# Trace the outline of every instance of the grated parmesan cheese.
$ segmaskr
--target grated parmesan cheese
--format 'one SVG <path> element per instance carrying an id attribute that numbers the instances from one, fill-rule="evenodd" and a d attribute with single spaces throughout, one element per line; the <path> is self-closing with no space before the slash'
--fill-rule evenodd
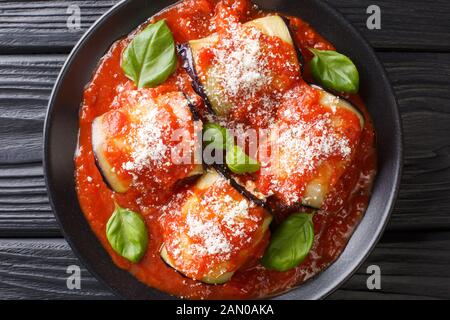
<path id="1" fill-rule="evenodd" d="M 218 254 L 223 254 L 227 260 L 232 249 L 232 246 L 227 238 L 223 233 L 218 224 L 214 220 L 204 221 L 192 214 L 188 214 L 186 218 L 187 235 L 191 237 L 198 237 L 201 241 L 194 243 L 192 248 L 196 252 L 196 256 L 202 256 Z"/>
<path id="2" fill-rule="evenodd" d="M 123 169 L 129 171 L 134 171 L 138 172 L 149 166 L 163 166 L 167 160 L 165 159 L 168 149 L 163 140 L 163 133 L 166 125 L 159 120 L 160 113 L 165 112 L 163 109 L 154 106 L 146 108 L 148 111 L 143 113 L 138 109 L 133 110 L 134 116 L 140 116 L 140 122 L 131 124 L 131 133 L 127 138 L 127 142 L 131 148 L 131 160 L 122 164 Z"/>
<path id="3" fill-rule="evenodd" d="M 219 82 L 220 86 L 220 92 L 215 92 L 214 95 L 224 95 L 228 97 L 244 96 L 245 97 L 255 97 L 260 90 L 271 83 L 272 79 L 269 68 L 267 58 L 263 56 L 260 40 L 262 33 L 255 28 L 246 28 L 244 31 L 237 23 L 230 24 L 229 37 L 224 37 L 221 42 L 213 51 L 215 57 L 213 63 L 216 67 L 211 69 L 209 76 Z"/>
<path id="4" fill-rule="evenodd" d="M 232 195 L 223 193 L 224 188 L 230 188 L 229 182 L 221 176 L 210 188 L 206 193 L 201 195 L 191 194 L 182 202 L 181 207 L 168 205 L 163 208 L 163 214 L 159 219 L 170 236 L 165 238 L 165 243 L 173 259 L 183 266 L 183 271 L 189 273 L 196 273 L 199 267 L 196 263 L 204 263 L 211 268 L 219 268 L 221 263 L 226 262 L 233 258 L 247 246 L 251 244 L 255 239 L 252 235 L 259 228 L 263 217 L 257 212 L 250 211 L 256 206 L 241 195 L 236 199 Z M 183 213 L 183 207 L 188 203 L 188 211 Z M 177 202 L 181 199 L 176 195 L 173 201 Z"/>
<path id="5" fill-rule="evenodd" d="M 326 160 L 333 155 L 339 156 L 344 159 L 350 156 L 352 150 L 348 139 L 337 132 L 328 113 L 322 115 L 317 119 L 311 122 L 306 122 L 302 120 L 293 125 L 283 125 L 275 130 L 277 135 L 274 146 L 278 147 L 278 152 L 280 156 L 277 164 L 282 171 L 288 175 L 295 174 L 304 174 L 315 170 L 320 162 Z"/>

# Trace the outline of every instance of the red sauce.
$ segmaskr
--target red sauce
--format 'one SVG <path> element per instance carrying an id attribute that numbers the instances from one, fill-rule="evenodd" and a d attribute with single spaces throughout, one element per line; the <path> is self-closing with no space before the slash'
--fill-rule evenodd
<path id="1" fill-rule="evenodd" d="M 193 279 L 201 279 L 213 268 L 219 266 L 230 271 L 237 269 L 242 265 L 249 267 L 255 264 L 261 257 L 268 242 L 269 233 L 264 232 L 261 227 L 264 220 L 270 219 L 270 215 L 263 209 L 253 204 L 246 199 L 223 178 L 220 178 L 214 185 L 206 189 L 190 188 L 181 192 L 166 206 L 161 210 L 164 214 L 161 219 L 167 253 L 178 270 L 183 270 L 185 275 Z M 194 245 L 199 244 L 200 251 L 204 251 L 203 240 L 198 234 L 188 235 L 192 228 L 186 225 L 192 223 L 196 224 L 198 220 L 204 222 L 201 232 L 211 232 L 211 230 L 221 231 L 212 233 L 220 239 L 221 235 L 229 242 L 230 250 L 215 250 L 220 248 L 212 248 L 215 241 L 210 241 L 207 253 L 198 251 Z M 224 222 L 223 214 L 229 211 L 230 205 L 234 207 L 233 217 L 228 217 L 234 220 L 230 226 L 229 222 Z M 239 210 L 240 206 L 243 202 L 250 204 L 244 217 Z M 185 241 L 191 241 L 190 250 L 182 250 Z M 235 224 L 237 220 L 233 219 L 239 219 L 239 225 Z M 185 219 L 188 214 L 191 220 Z M 222 215 L 222 220 L 216 218 Z M 253 239 L 258 241 L 247 241 Z M 196 255 L 191 253 L 197 251 Z M 237 214 L 241 216 L 236 218 Z M 185 202 L 189 199 L 189 203 Z"/>
<path id="2" fill-rule="evenodd" d="M 196 70 L 202 83 L 208 81 L 208 73 L 223 74 L 232 81 L 224 81 L 225 85 L 217 92 L 213 92 L 213 95 L 218 96 L 221 104 L 232 105 L 230 113 L 227 118 L 228 126 L 243 124 L 256 128 L 266 128 L 270 120 L 274 118 L 276 110 L 274 106 L 281 96 L 300 81 L 301 74 L 296 52 L 294 47 L 277 37 L 253 32 L 253 28 L 247 28 L 243 25 L 230 23 L 226 20 L 229 25 L 227 29 L 218 30 L 219 40 L 214 46 L 204 48 L 199 51 L 196 66 Z M 253 72 L 258 72 L 264 70 L 259 76 L 264 81 L 256 81 L 265 84 L 260 86 L 254 84 L 254 80 L 245 81 L 246 77 L 251 76 Z M 247 63 L 239 69 L 235 66 L 242 60 L 248 59 L 257 50 L 259 59 L 251 59 L 251 63 Z M 235 57 L 230 59 L 235 53 L 239 53 Z M 221 27 L 225 28 L 224 22 Z M 237 78 L 241 79 L 239 84 Z"/>
<path id="3" fill-rule="evenodd" d="M 130 81 L 123 87 L 119 87 L 120 91 L 111 106 L 118 109 L 114 109 L 104 115 L 102 121 L 107 138 L 105 145 L 104 155 L 109 160 L 116 175 L 123 181 L 131 183 L 133 179 L 139 182 L 134 184 L 134 193 L 142 203 L 147 205 L 162 204 L 172 195 L 173 188 L 179 180 L 186 178 L 189 172 L 195 168 L 194 160 L 186 164 L 175 163 L 171 162 L 171 156 L 178 144 L 177 139 L 171 139 L 175 136 L 174 132 L 181 131 L 186 134 L 186 140 L 182 142 L 189 147 L 194 141 L 194 122 L 182 93 L 173 91 L 175 87 L 169 83 L 156 89 L 143 89 L 137 90 Z M 133 126 L 141 118 L 149 117 L 150 112 L 160 126 L 162 133 L 159 138 L 164 149 L 159 150 L 153 145 L 138 151 L 142 154 L 153 150 L 161 158 L 156 162 L 141 156 L 141 162 L 146 162 L 137 168 L 130 168 L 124 171 L 124 165 L 132 163 L 130 152 L 132 142 L 129 137 L 136 141 L 138 134 Z M 154 125 L 145 129 L 140 135 L 145 135 L 147 139 L 154 131 Z M 158 194 L 158 197 L 145 197 L 146 193 Z M 187 154 L 188 158 L 193 158 L 191 154 Z M 151 107 L 156 103 L 157 107 Z M 181 152 L 177 153 L 182 156 Z"/>
<path id="4" fill-rule="evenodd" d="M 267 194 L 273 193 L 280 203 L 287 206 L 292 206 L 304 197 L 307 186 L 314 180 L 328 181 L 322 184 L 332 188 L 341 176 L 356 155 L 356 150 L 362 130 L 359 117 L 352 111 L 344 108 L 336 108 L 332 110 L 329 106 L 325 106 L 320 103 L 323 91 L 312 87 L 301 80 L 297 85 L 278 103 L 274 130 L 279 130 L 274 144 L 271 138 L 266 148 L 269 152 L 269 160 L 260 160 L 264 167 L 257 175 L 254 180 L 260 192 Z M 275 159 L 270 159 L 270 153 L 276 153 Z M 314 141 L 314 143 L 305 143 L 305 141 Z M 272 151 L 270 147 L 277 148 Z M 271 161 L 273 169 L 269 166 Z M 340 144 L 343 140 L 346 144 Z M 324 148 L 330 151 L 324 152 Z M 349 152 L 344 156 L 345 151 Z M 269 170 L 264 170 L 266 166 Z"/>
<path id="5" fill-rule="evenodd" d="M 79 149 L 75 158 L 77 191 L 81 207 L 92 229 L 118 266 L 129 271 L 143 283 L 171 294 L 188 298 L 222 299 L 253 298 L 269 296 L 285 291 L 302 283 L 327 267 L 340 255 L 353 231 L 361 219 L 368 204 L 372 184 L 376 171 L 376 152 L 374 146 L 375 133 L 367 109 L 358 94 L 345 97 L 360 109 L 366 120 L 353 162 L 338 181 L 328 196 L 324 206 L 314 217 L 315 238 L 313 248 L 304 262 L 295 269 L 284 272 L 269 271 L 257 264 L 236 272 L 230 281 L 222 285 L 209 285 L 186 278 L 165 264 L 158 253 L 162 243 L 162 231 L 158 222 L 161 211 L 158 205 L 144 205 L 138 204 L 135 190 L 120 194 L 111 191 L 104 182 L 100 173 L 95 164 L 91 143 L 91 125 L 95 118 L 120 106 L 113 103 L 118 96 L 117 87 L 122 86 L 135 87 L 125 76 L 120 67 L 121 53 L 135 33 L 128 37 L 115 43 L 103 58 L 84 93 L 84 100 L 81 107 L 80 122 Z M 241 22 L 248 21 L 266 14 L 254 8 L 248 0 L 186 0 L 152 18 L 148 23 L 165 18 L 178 44 L 207 36 L 214 32 L 226 29 L 226 17 Z M 105 232 L 106 224 L 114 209 L 114 200 L 123 207 L 140 212 L 144 217 L 148 228 L 149 240 L 148 250 L 142 260 L 136 264 L 131 263 L 114 252 L 107 241 Z M 297 18 L 290 18 L 295 31 L 295 40 L 302 51 L 307 62 L 312 57 L 306 47 L 312 47 L 333 50 L 333 46 L 311 28 L 308 24 Z M 187 91 L 191 90 L 188 77 L 180 66 L 175 73 L 165 84 L 155 89 L 162 92 L 176 90 L 178 84 Z M 116 114 L 110 131 L 116 133 L 122 129 L 123 121 L 120 115 Z M 280 211 L 275 217 L 275 221 L 281 221 L 288 212 Z M 311 82 L 310 71 L 306 67 L 302 78 Z M 234 115 L 239 119 L 249 118 L 247 113 Z M 166 181 L 172 181 L 169 174 Z M 206 55 L 205 64 L 210 59 Z M 152 203 L 150 198 L 146 203 Z M 136 32 L 144 27 L 145 23 Z"/>

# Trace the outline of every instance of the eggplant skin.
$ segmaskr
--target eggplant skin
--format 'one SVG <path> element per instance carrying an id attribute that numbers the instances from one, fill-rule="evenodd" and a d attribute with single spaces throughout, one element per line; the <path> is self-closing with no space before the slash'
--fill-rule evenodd
<path id="1" fill-rule="evenodd" d="M 191 48 L 188 43 L 177 45 L 177 51 L 183 62 L 182 66 L 192 79 L 192 86 L 195 92 L 202 98 L 210 113 L 215 114 L 212 105 L 211 105 L 202 85 L 199 80 L 196 70 Z M 233 177 L 233 174 L 222 164 L 212 164 L 213 168 L 221 174 L 225 178 L 230 181 L 230 184 L 240 193 L 245 197 L 253 202 L 257 205 L 263 207 L 269 211 L 269 209 L 266 205 L 265 201 L 260 199 L 255 196 L 243 186 L 238 183 Z M 184 94 L 189 103 L 189 107 L 195 120 L 201 119 L 201 116 L 197 106 L 193 103 L 191 101 L 185 92 Z"/>
<path id="2" fill-rule="evenodd" d="M 198 107 L 190 98 L 187 94 L 183 92 L 183 94 L 186 99 L 187 100 L 189 109 L 192 115 L 194 121 L 199 121 L 201 120 L 201 116 L 199 110 L 198 112 Z"/>
<path id="3" fill-rule="evenodd" d="M 340 106 L 338 107 L 344 107 L 356 114 L 360 121 L 361 129 L 363 129 L 364 128 L 365 120 L 364 116 L 355 105 L 347 99 L 341 96 L 337 93 L 328 91 L 322 87 L 316 84 L 310 84 L 312 83 L 308 84 L 313 88 L 316 89 L 321 90 L 323 96 L 327 95 L 337 97 L 340 101 Z"/>
<path id="4" fill-rule="evenodd" d="M 300 67 L 301 73 L 302 75 L 304 72 L 304 66 L 305 64 L 303 54 L 300 47 L 297 44 L 295 40 L 295 33 L 291 25 L 290 20 L 289 18 L 285 16 L 281 16 L 281 17 L 285 23 L 288 28 L 290 35 L 292 39 L 293 45 L 295 49 L 297 56 L 298 62 Z"/>
<path id="5" fill-rule="evenodd" d="M 112 190 L 119 193 L 124 193 L 128 190 L 130 186 L 127 182 L 122 180 L 118 177 L 116 173 L 112 172 L 111 167 L 108 161 L 103 154 L 104 150 L 103 145 L 107 137 L 105 135 L 102 126 L 103 116 L 100 116 L 93 120 L 91 138 L 92 142 L 92 146 L 96 167 L 97 167 L 106 185 Z"/>
<path id="6" fill-rule="evenodd" d="M 199 79 L 198 75 L 196 71 L 195 64 L 191 48 L 188 42 L 183 44 L 177 45 L 177 51 L 183 61 L 182 66 L 186 71 L 192 80 L 191 85 L 194 90 L 203 100 L 210 113 L 215 114 L 215 112 L 205 92 L 204 88 Z M 198 108 L 196 112 L 198 115 Z"/>
<path id="7" fill-rule="evenodd" d="M 237 261 L 226 258 L 221 261 L 212 260 L 208 265 L 207 270 L 201 271 L 199 278 L 192 278 L 207 284 L 223 284 L 231 279 L 234 273 L 247 263 L 250 256 L 258 247 L 263 241 L 273 217 L 268 212 L 264 212 L 259 230 L 249 239 L 249 245 L 243 248 L 240 255 L 234 255 Z M 165 239 L 159 251 L 161 259 L 169 266 L 184 276 L 190 278 L 185 268 L 193 260 L 206 257 L 196 256 L 195 250 L 191 251 L 191 247 L 194 243 L 189 237 L 189 230 L 183 230 L 182 233 L 177 234 L 179 247 L 177 249 L 183 253 L 183 260 L 179 260 L 175 264 L 169 254 L 167 244 L 167 239 Z M 228 179 L 218 170 L 211 167 L 196 183 L 194 188 L 203 192 L 223 181 L 227 184 L 229 183 Z M 198 208 L 194 209 L 191 205 L 192 201 L 200 203 L 204 200 L 198 198 L 194 195 L 188 195 L 179 208 L 171 208 L 169 212 L 179 210 L 181 214 L 179 218 L 185 221 L 186 217 L 185 214 L 193 214 L 197 216 L 202 216 L 203 212 Z M 216 217 L 223 217 L 223 211 L 215 212 Z M 240 196 L 237 200 L 232 200 L 238 203 L 246 197 Z M 172 237 L 173 229 L 169 229 L 164 232 L 170 232 Z M 245 200 L 249 205 L 251 200 Z M 215 209 L 210 207 L 206 204 L 207 208 Z M 220 200 L 222 196 L 217 200 Z"/>
<path id="8" fill-rule="evenodd" d="M 221 174 L 224 178 L 228 180 L 232 187 L 237 190 L 240 194 L 258 206 L 263 208 L 267 210 L 269 212 L 271 212 L 271 208 L 266 203 L 265 199 L 261 199 L 257 197 L 250 191 L 242 185 L 236 181 L 234 174 L 230 172 L 226 165 L 220 164 L 213 164 L 214 169 Z"/>
<path id="9" fill-rule="evenodd" d="M 182 60 L 182 66 L 186 71 L 193 81 L 191 83 L 194 90 L 203 100 L 210 113 L 216 115 L 220 115 L 220 111 L 216 109 L 211 101 L 215 99 L 209 99 L 204 85 L 201 82 L 198 75 L 195 64 L 194 53 L 198 50 L 196 47 L 198 43 L 214 41 L 218 38 L 214 34 L 205 38 L 191 41 L 183 44 L 177 45 L 177 50 L 178 54 Z M 258 29 L 265 34 L 279 37 L 279 38 L 293 46 L 296 52 L 299 66 L 301 71 L 299 72 L 303 73 L 303 68 L 304 60 L 300 49 L 295 43 L 289 20 L 286 17 L 278 15 L 271 15 L 264 17 L 246 22 L 244 25 L 250 25 Z"/>
<path id="10" fill-rule="evenodd" d="M 126 117 L 129 124 L 134 123 L 139 123 L 142 112 L 146 112 L 150 109 L 149 103 L 139 103 L 133 104 L 128 104 L 124 106 L 119 110 L 111 110 L 95 118 L 91 125 L 91 143 L 96 166 L 108 188 L 118 193 L 123 193 L 127 192 L 133 183 L 133 176 L 132 172 L 126 177 L 120 176 L 113 170 L 113 166 L 106 154 L 108 144 L 114 145 L 118 151 L 124 154 L 130 153 L 129 139 L 136 139 L 136 136 L 109 136 L 107 128 L 108 124 L 108 119 L 105 115 L 115 112 L 123 113 Z M 170 108 L 177 118 L 180 123 L 189 125 L 194 119 L 194 129 L 198 121 L 194 112 L 195 106 L 191 100 L 187 98 L 185 94 L 178 92 L 171 92 L 154 99 L 152 98 L 151 108 L 160 108 L 161 101 L 174 98 L 166 108 Z M 201 155 L 199 151 L 200 145 L 190 145 L 195 161 L 192 165 L 192 169 L 179 179 L 180 181 L 203 174 L 203 165 L 201 162 Z M 173 169 L 177 164 L 170 162 Z M 123 167 L 121 163 L 115 163 L 119 167 Z M 140 111 L 130 116 L 135 111 Z M 154 167 L 149 169 L 158 169 Z M 162 188 L 167 186 L 161 186 Z"/>
<path id="11" fill-rule="evenodd" d="M 234 274 L 234 272 L 228 272 L 216 277 L 208 276 L 204 276 L 200 281 L 206 284 L 214 285 L 218 285 L 223 284 L 229 281 Z M 175 270 L 184 277 L 188 279 L 191 279 L 175 268 L 172 262 L 171 261 L 166 249 L 165 244 L 163 244 L 160 250 L 160 256 L 164 263 Z"/>
<path id="12" fill-rule="evenodd" d="M 99 160 L 95 152 L 94 153 L 94 157 L 95 165 L 97 168 L 102 178 L 102 179 L 108 188 L 115 191 L 113 186 L 110 183 L 107 177 L 103 171 L 101 166 L 99 162 Z"/>

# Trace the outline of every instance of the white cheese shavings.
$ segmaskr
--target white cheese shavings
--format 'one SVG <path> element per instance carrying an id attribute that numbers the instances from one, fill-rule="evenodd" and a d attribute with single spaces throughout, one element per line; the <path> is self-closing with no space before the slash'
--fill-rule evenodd
<path id="1" fill-rule="evenodd" d="M 139 123 L 133 123 L 131 129 L 132 134 L 128 135 L 127 142 L 131 147 L 131 160 L 126 162 L 122 166 L 124 170 L 131 171 L 136 171 L 138 172 L 149 166 L 164 165 L 166 153 L 168 149 L 163 140 L 164 124 L 158 120 L 158 114 L 165 111 L 155 107 L 149 107 L 147 112 L 143 112 L 143 114 L 137 110 L 135 112 L 139 112 L 141 117 Z"/>
<path id="2" fill-rule="evenodd" d="M 252 206 L 247 199 L 237 200 L 233 199 L 230 195 L 220 196 L 214 195 L 216 194 L 202 198 L 200 205 L 213 213 L 210 217 L 204 218 L 197 212 L 189 212 L 186 217 L 186 231 L 188 236 L 200 240 L 195 242 L 191 248 L 196 256 L 219 255 L 224 261 L 230 258 L 231 254 L 237 249 L 236 244 L 236 239 L 241 246 L 252 239 L 245 236 L 248 232 L 253 232 L 257 228 L 257 224 L 248 224 L 249 221 L 259 222 L 259 218 L 255 216 L 251 216 L 249 210 Z"/>
<path id="3" fill-rule="evenodd" d="M 237 199 L 228 194 L 223 194 L 220 190 L 227 187 L 228 181 L 222 178 L 214 184 L 215 191 L 206 194 L 198 198 L 199 202 L 188 210 L 185 215 L 170 205 L 163 207 L 163 214 L 159 220 L 172 232 L 180 233 L 184 236 L 166 238 L 166 245 L 170 248 L 172 257 L 177 261 L 181 261 L 188 268 L 195 268 L 195 261 L 185 261 L 186 256 L 206 261 L 213 265 L 227 261 L 237 254 L 247 245 L 251 244 L 255 240 L 252 234 L 257 231 L 263 218 L 257 214 L 253 214 L 251 210 L 256 205 L 241 196 Z M 167 224 L 166 216 L 170 216 L 171 223 Z"/>
<path id="4" fill-rule="evenodd" d="M 201 239 L 201 243 L 195 243 L 192 249 L 202 256 L 208 255 L 219 254 L 225 254 L 227 258 L 232 250 L 232 246 L 227 238 L 221 230 L 219 225 L 213 220 L 203 221 L 194 215 L 188 214 L 186 218 L 187 232 L 188 236 L 193 237 L 197 237 Z"/>
<path id="5" fill-rule="evenodd" d="M 267 58 L 263 57 L 260 40 L 262 33 L 255 28 L 248 28 L 244 30 L 236 25 L 232 25 L 229 31 L 230 36 L 223 39 L 221 44 L 212 50 L 215 56 L 213 63 L 216 67 L 211 68 L 211 73 L 209 76 L 219 82 L 222 92 L 218 92 L 214 94 L 220 95 L 224 94 L 228 97 L 244 96 L 245 97 L 253 97 L 263 88 L 271 83 L 272 79 L 269 72 L 269 68 Z"/>
<path id="6" fill-rule="evenodd" d="M 324 161 L 334 154 L 345 159 L 350 156 L 352 151 L 349 140 L 337 132 L 333 125 L 329 115 L 325 114 L 314 121 L 310 122 L 301 121 L 294 125 L 282 126 L 280 132 L 276 145 L 279 146 L 279 150 L 280 157 L 277 164 L 282 171 L 288 175 L 295 174 L 304 174 L 314 170 L 321 161 Z"/>

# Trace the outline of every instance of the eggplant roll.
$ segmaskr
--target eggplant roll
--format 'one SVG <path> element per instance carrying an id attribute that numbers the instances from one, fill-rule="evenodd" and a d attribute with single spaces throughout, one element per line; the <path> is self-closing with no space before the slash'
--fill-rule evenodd
<path id="1" fill-rule="evenodd" d="M 209 169 L 192 188 L 176 195 L 168 205 L 163 208 L 163 213 L 159 219 L 163 232 L 163 243 L 160 254 L 163 260 L 170 266 L 189 278 L 212 284 L 220 284 L 228 281 L 237 270 L 259 259 L 263 253 L 268 241 L 269 236 L 268 227 L 272 218 L 263 208 L 258 207 L 233 188 L 227 179 L 213 169 Z"/>
<path id="2" fill-rule="evenodd" d="M 270 109 L 277 103 L 274 103 L 284 90 L 290 87 L 294 81 L 300 77 L 300 66 L 293 40 L 284 19 L 279 16 L 273 15 L 253 20 L 244 24 L 232 24 L 225 32 L 217 33 L 205 38 L 190 41 L 179 47 L 179 51 L 184 61 L 184 66 L 192 78 L 195 91 L 203 98 L 210 111 L 219 116 L 227 116 L 234 109 L 242 109 L 243 104 L 251 112 L 250 105 L 258 105 L 259 112 L 263 109 Z"/>
<path id="3" fill-rule="evenodd" d="M 149 89 L 133 90 L 124 89 L 118 96 L 114 102 L 116 108 L 96 118 L 92 125 L 92 146 L 97 165 L 106 183 L 115 191 L 121 193 L 128 191 L 131 186 L 139 187 L 148 192 L 157 192 L 164 188 L 169 188 L 178 181 L 190 176 L 202 174 L 203 169 L 198 157 L 201 146 L 197 146 L 195 135 L 195 125 L 186 99 L 181 92 L 171 92 L 158 95 Z"/>
<path id="4" fill-rule="evenodd" d="M 246 175 L 233 174 L 223 166 L 217 166 L 218 170 L 229 179 L 233 186 L 249 199 L 269 210 L 274 209 L 267 205 L 267 200 L 273 196 L 277 198 L 275 202 L 288 208 L 300 204 L 318 209 L 322 207 L 327 196 L 352 162 L 356 151 L 365 122 L 363 115 L 348 101 L 332 94 L 317 86 L 304 83 L 288 91 L 284 98 L 280 100 L 279 109 L 273 123 L 269 127 L 267 138 L 259 138 L 258 159 L 262 165 L 261 170 L 254 174 Z"/>
<path id="5" fill-rule="evenodd" d="M 345 100 L 329 93 L 319 87 L 312 87 L 306 84 L 295 88 L 288 94 L 278 110 L 277 120 L 271 129 L 269 141 L 271 150 L 269 166 L 259 174 L 259 186 L 266 186 L 265 193 L 276 195 L 284 205 L 290 206 L 298 203 L 315 208 L 321 208 L 327 195 L 351 164 L 357 148 L 364 125 L 364 118 L 361 114 L 352 104 Z"/>

